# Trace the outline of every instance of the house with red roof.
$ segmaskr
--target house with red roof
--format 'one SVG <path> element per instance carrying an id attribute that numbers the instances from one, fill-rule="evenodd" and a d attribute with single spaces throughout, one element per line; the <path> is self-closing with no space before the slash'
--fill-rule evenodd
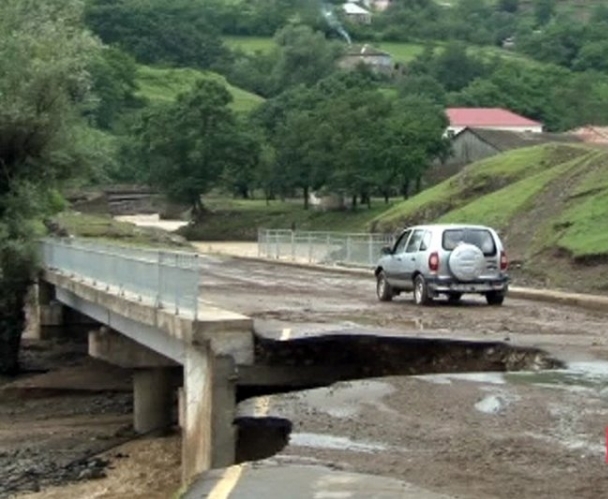
<path id="1" fill-rule="evenodd" d="M 447 135 L 452 137 L 457 135 L 464 130 L 468 128 L 509 131 L 514 132 L 526 132 L 539 133 L 543 132 L 543 124 L 512 112 L 506 109 L 500 108 L 449 108 L 445 111 L 449 121 L 449 125 L 447 131 Z"/>

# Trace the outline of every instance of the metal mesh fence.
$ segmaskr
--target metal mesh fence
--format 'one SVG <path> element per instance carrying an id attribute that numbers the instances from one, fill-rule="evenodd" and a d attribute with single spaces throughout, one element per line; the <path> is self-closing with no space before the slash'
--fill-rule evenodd
<path id="1" fill-rule="evenodd" d="M 258 233 L 258 253 L 259 257 L 287 260 L 296 262 L 359 267 L 373 267 L 379 257 L 382 248 L 393 244 L 394 236 L 381 234 L 360 234 L 329 232 L 314 232 L 283 230 L 260 229 Z"/>
<path id="2" fill-rule="evenodd" d="M 179 314 L 197 317 L 199 292 L 200 267 L 197 253 L 193 253 L 150 249 L 143 249 L 76 239 L 43 239 L 41 243 L 42 262 L 48 268 L 90 283 L 97 287 Z"/>

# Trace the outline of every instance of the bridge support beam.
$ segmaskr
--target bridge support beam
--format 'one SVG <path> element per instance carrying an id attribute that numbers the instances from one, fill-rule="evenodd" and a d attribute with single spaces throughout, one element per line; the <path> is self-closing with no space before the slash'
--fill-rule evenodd
<path id="1" fill-rule="evenodd" d="M 103 326 L 98 329 L 89 332 L 88 341 L 88 350 L 90 356 L 118 366 L 129 369 L 148 368 L 157 368 L 178 366 L 178 363 L 146 347 L 106 326 Z"/>
<path id="2" fill-rule="evenodd" d="M 135 369 L 134 374 L 134 428 L 137 433 L 145 433 L 166 430 L 172 425 L 173 393 L 171 372 L 170 368 L 149 368 L 145 369 Z"/>

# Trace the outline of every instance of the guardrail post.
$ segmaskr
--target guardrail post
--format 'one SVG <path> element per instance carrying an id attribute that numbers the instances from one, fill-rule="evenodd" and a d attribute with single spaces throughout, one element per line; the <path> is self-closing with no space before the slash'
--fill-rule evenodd
<path id="1" fill-rule="evenodd" d="M 178 315 L 179 313 L 179 289 L 177 285 L 174 285 L 175 307 L 175 314 Z M 178 275 L 179 263 L 179 257 L 177 253 L 175 255 L 175 275 Z"/>

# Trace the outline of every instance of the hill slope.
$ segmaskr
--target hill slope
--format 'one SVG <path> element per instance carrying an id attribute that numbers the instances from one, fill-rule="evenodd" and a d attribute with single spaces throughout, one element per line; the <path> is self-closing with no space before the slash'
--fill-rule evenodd
<path id="1" fill-rule="evenodd" d="M 608 290 L 608 233 L 608 151 L 583 147 L 552 144 L 512 151 L 469 166 L 457 175 L 409 200 L 398 204 L 374 219 L 370 225 L 370 230 L 388 232 L 410 224 L 425 222 L 466 222 L 492 225 L 502 232 L 512 260 L 544 284 L 566 288 L 571 287 L 581 290 Z"/>
<path id="2" fill-rule="evenodd" d="M 226 85 L 233 97 L 232 107 L 236 111 L 248 112 L 262 102 L 264 98 L 228 84 L 223 76 L 212 72 L 205 72 L 189 68 L 161 68 L 142 65 L 138 65 L 137 82 L 139 86 L 138 96 L 143 97 L 154 103 L 160 103 L 173 101 L 179 93 L 188 91 L 198 79 L 206 78 L 218 81 Z"/>

